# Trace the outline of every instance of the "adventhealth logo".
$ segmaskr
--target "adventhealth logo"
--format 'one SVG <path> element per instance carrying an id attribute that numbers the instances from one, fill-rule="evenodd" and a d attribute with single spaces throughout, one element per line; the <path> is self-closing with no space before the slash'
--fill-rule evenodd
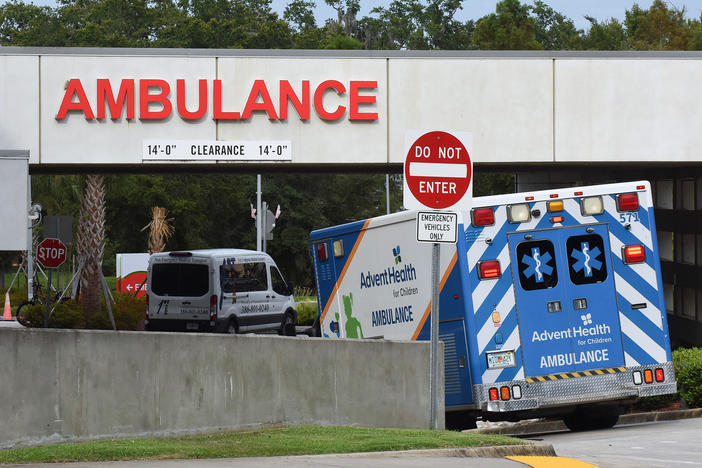
<path id="1" fill-rule="evenodd" d="M 411 263 L 405 264 L 401 267 L 391 266 L 380 272 L 374 273 L 368 271 L 365 273 L 361 272 L 360 289 L 401 283 L 414 280 L 417 278 L 416 270 Z M 400 247 L 398 244 L 392 251 L 395 265 L 399 265 L 402 261 L 400 254 Z"/>
<path id="2" fill-rule="evenodd" d="M 395 264 L 402 262 L 400 254 L 400 247 L 398 244 L 392 251 L 395 258 Z"/>

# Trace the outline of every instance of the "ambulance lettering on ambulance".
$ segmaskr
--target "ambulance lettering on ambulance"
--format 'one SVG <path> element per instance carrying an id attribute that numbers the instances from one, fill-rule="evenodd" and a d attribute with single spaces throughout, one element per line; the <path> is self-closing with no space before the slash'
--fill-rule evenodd
<path id="1" fill-rule="evenodd" d="M 444 343 L 445 407 L 447 419 L 454 426 L 469 426 L 478 417 L 492 420 L 561 415 L 569 428 L 608 427 L 616 423 L 618 412 L 613 406 L 626 406 L 640 397 L 675 393 L 676 387 L 670 347 L 650 184 L 643 181 L 473 198 L 473 208 L 458 227 L 458 242 L 440 245 L 439 337 Z M 400 340 L 428 340 L 430 336 L 431 245 L 416 242 L 417 212 L 407 211 L 313 231 L 311 237 L 317 291 L 319 335 L 332 339 L 349 337 Z"/>

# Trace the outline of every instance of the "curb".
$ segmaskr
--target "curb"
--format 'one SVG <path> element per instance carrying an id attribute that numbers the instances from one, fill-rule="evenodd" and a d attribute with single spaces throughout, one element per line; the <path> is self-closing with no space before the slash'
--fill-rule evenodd
<path id="1" fill-rule="evenodd" d="M 552 421 L 543 421 L 520 423 L 513 425 L 502 427 L 479 429 L 474 429 L 466 432 L 485 434 L 518 435 L 559 431 L 568 431 L 568 429 L 561 420 L 556 420 Z M 640 423 L 694 418 L 698 418 L 702 417 L 702 407 L 697 409 L 679 410 L 656 412 L 636 413 L 621 415 L 616 425 L 635 424 Z"/>
<path id="2" fill-rule="evenodd" d="M 405 457 L 449 457 L 464 458 L 471 457 L 494 458 L 502 458 L 508 456 L 556 456 L 555 450 L 551 444 L 528 444 L 524 445 L 513 445 L 482 447 L 460 448 L 428 449 L 397 451 L 369 452 L 364 452 L 341 454 L 335 454 L 336 457 L 370 458 Z M 327 457 L 331 454 L 325 454 L 323 455 L 315 455 L 312 457 Z"/>

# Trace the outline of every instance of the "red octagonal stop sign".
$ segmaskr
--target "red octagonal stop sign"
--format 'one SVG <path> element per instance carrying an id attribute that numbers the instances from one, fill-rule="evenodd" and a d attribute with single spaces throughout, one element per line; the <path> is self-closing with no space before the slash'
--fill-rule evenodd
<path id="1" fill-rule="evenodd" d="M 38 244 L 37 249 L 36 257 L 40 264 L 46 268 L 56 268 L 65 262 L 66 258 L 67 250 L 66 246 L 59 239 L 51 238 L 46 238 Z"/>
<path id="2" fill-rule="evenodd" d="M 461 141 L 455 136 L 449 133 L 441 131 L 432 131 L 422 135 L 409 147 L 404 166 L 405 183 L 414 200 L 405 196 L 404 205 L 408 208 L 419 208 L 444 209 L 454 206 L 466 196 L 469 188 L 472 174 L 472 164 L 467 150 Z M 414 206 L 415 199 L 419 206 Z"/>

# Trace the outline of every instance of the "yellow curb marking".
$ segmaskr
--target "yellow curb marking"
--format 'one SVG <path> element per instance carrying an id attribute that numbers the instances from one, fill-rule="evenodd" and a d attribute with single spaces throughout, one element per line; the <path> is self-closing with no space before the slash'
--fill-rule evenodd
<path id="1" fill-rule="evenodd" d="M 537 468 L 566 468 L 570 467 L 577 468 L 582 468 L 591 467 L 598 468 L 597 466 L 578 460 L 561 457 L 537 456 L 507 456 L 506 458 L 515 461 Z"/>

